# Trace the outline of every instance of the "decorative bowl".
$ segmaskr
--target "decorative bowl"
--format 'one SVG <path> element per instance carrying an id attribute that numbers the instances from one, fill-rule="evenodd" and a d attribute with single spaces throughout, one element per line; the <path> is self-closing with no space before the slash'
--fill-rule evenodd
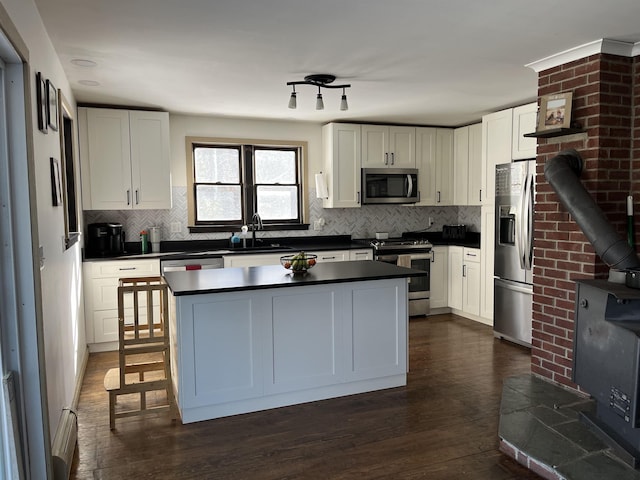
<path id="1" fill-rule="evenodd" d="M 290 271 L 295 275 L 305 273 L 316 264 L 317 255 L 311 254 L 307 254 L 303 252 L 300 252 L 296 254 L 286 255 L 281 257 L 280 260 L 283 267 Z"/>

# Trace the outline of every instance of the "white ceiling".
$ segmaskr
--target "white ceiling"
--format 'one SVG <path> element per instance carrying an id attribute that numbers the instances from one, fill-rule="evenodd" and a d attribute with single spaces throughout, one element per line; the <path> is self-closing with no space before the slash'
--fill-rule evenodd
<path id="1" fill-rule="evenodd" d="M 479 120 L 483 114 L 536 99 L 538 75 L 525 64 L 603 38 L 634 42 L 640 41 L 640 0 L 392 0 L 35 0 L 78 102 L 164 109 L 172 113 L 309 121 L 321 123 L 334 120 L 456 126 Z M 338 76 L 336 83 L 348 83 L 349 111 L 339 111 L 340 90 L 324 90 L 325 110 L 315 111 L 316 87 L 299 85 L 297 110 L 286 108 L 291 90 L 285 82 L 299 80 L 311 73 L 329 73 Z M 88 59 L 98 64 L 91 68 L 74 66 L 72 59 Z M 99 86 L 82 86 L 81 80 L 99 81 Z"/>

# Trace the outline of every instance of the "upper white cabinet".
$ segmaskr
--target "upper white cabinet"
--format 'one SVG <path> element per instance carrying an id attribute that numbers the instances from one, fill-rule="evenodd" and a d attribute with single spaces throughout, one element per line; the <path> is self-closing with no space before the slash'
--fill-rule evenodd
<path id="1" fill-rule="evenodd" d="M 536 158 L 537 138 L 525 137 L 523 135 L 535 132 L 537 124 L 537 114 L 538 108 L 536 102 L 514 108 L 513 110 L 512 160 Z"/>
<path id="2" fill-rule="evenodd" d="M 512 130 L 513 122 L 512 109 L 508 109 L 483 116 L 482 123 L 482 204 L 489 204 L 493 205 L 495 201 L 495 166 L 499 164 L 511 162 L 512 148 Z"/>
<path id="3" fill-rule="evenodd" d="M 389 167 L 400 168 L 415 168 L 416 164 L 416 128 L 412 127 L 377 125 L 362 125 L 362 168 L 385 168 Z"/>
<path id="4" fill-rule="evenodd" d="M 420 197 L 420 201 L 415 205 L 422 206 L 438 206 L 453 205 L 453 129 L 418 127 L 416 131 L 416 165 L 419 170 L 418 178 Z"/>
<path id="5" fill-rule="evenodd" d="M 323 199 L 323 208 L 338 208 L 361 207 L 361 126 L 354 124 L 331 123 L 323 126 L 322 131 L 324 170 L 328 193 L 328 198 Z"/>
<path id="6" fill-rule="evenodd" d="M 480 205 L 482 192 L 482 123 L 459 128 L 454 130 L 454 162 L 453 185 L 453 204 L 458 205 Z"/>
<path id="7" fill-rule="evenodd" d="M 81 163 L 82 161 L 83 209 L 88 210 L 165 209 L 171 209 L 170 149 L 169 138 L 169 115 L 165 112 L 133 111 L 116 109 L 88 108 L 78 108 Z"/>

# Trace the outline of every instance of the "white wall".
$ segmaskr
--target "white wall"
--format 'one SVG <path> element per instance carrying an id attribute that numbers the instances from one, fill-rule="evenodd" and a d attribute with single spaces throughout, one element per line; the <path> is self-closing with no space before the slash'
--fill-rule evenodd
<path id="1" fill-rule="evenodd" d="M 0 0 L 27 46 L 30 55 L 29 72 L 33 127 L 33 149 L 35 168 L 35 189 L 37 201 L 37 217 L 39 238 L 34 240 L 44 248 L 44 267 L 41 271 L 43 326 L 50 429 L 52 440 L 56 430 L 62 409 L 71 406 L 78 378 L 79 369 L 86 358 L 86 349 L 82 295 L 80 243 L 65 251 L 63 246 L 64 228 L 64 218 L 63 207 L 53 207 L 51 199 L 50 157 L 61 159 L 59 133 L 50 130 L 47 135 L 39 131 L 37 125 L 35 78 L 36 72 L 40 72 L 61 90 L 75 111 L 75 102 L 62 67 L 45 30 L 33 0 Z"/>
<path id="2" fill-rule="evenodd" d="M 287 121 L 236 119 L 179 115 L 170 114 L 171 145 L 171 170 L 173 186 L 186 186 L 186 154 L 185 137 L 190 136 L 268 140 L 308 141 L 307 175 L 309 184 L 313 184 L 313 175 L 321 170 L 322 159 L 321 130 L 321 124 Z"/>

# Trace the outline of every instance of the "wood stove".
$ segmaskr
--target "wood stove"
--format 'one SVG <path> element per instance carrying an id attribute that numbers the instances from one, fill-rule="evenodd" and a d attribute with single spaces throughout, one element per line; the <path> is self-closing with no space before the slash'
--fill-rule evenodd
<path id="1" fill-rule="evenodd" d="M 640 290 L 603 280 L 583 280 L 576 283 L 576 309 L 574 337 L 573 381 L 596 399 L 596 414 L 583 413 L 583 420 L 613 448 L 625 462 L 637 469 L 640 463 Z"/>

